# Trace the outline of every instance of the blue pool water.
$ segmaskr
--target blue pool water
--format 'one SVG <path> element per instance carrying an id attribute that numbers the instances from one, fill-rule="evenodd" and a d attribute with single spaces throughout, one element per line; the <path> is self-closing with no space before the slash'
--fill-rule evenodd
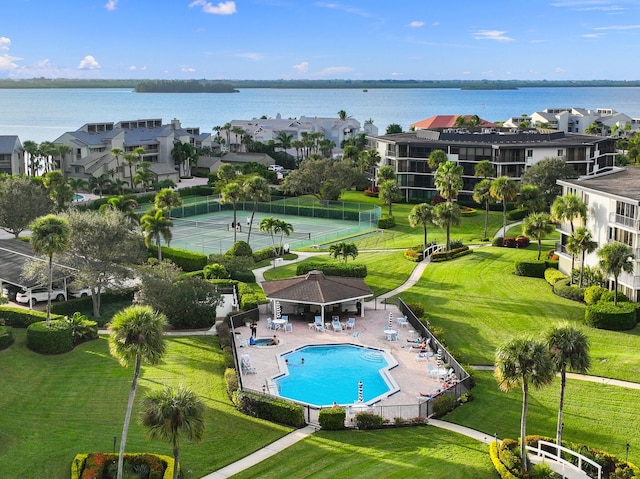
<path id="1" fill-rule="evenodd" d="M 392 389 L 380 370 L 389 366 L 385 353 L 379 350 L 353 345 L 325 345 L 321 346 L 308 346 L 283 355 L 283 360 L 289 360 L 288 373 L 275 379 L 279 394 L 283 397 L 317 406 L 330 406 L 335 402 L 341 405 L 353 404 L 358 398 L 358 382 L 363 381 L 363 401 L 368 402 L 388 393 Z"/>
<path id="2" fill-rule="evenodd" d="M 73 199 L 73 201 L 80 201 L 84 199 L 84 196 L 79 194 L 74 194 Z"/>

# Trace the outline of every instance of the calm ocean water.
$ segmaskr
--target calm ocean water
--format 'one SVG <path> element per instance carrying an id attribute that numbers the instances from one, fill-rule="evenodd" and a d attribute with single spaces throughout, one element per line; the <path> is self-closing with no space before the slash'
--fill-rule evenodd
<path id="1" fill-rule="evenodd" d="M 383 134 L 388 124 L 397 123 L 405 129 L 412 123 L 439 114 L 476 114 L 489 121 L 497 121 L 550 107 L 613 108 L 635 118 L 640 118 L 640 88 L 590 87 L 568 88 L 527 88 L 515 90 L 466 91 L 455 89 L 372 89 L 368 91 L 340 89 L 331 90 L 311 89 L 302 90 L 246 89 L 234 94 L 138 94 L 126 89 L 48 89 L 0 90 L 0 135 L 17 134 L 21 140 L 52 141 L 65 132 L 75 130 L 86 123 L 153 118 L 162 118 L 165 123 L 177 117 L 185 127 L 200 127 L 202 132 L 212 132 L 213 127 L 235 119 L 249 119 L 266 115 L 273 118 L 279 112 L 285 119 L 303 116 L 337 116 L 337 112 L 342 109 L 362 123 L 371 117 Z"/>

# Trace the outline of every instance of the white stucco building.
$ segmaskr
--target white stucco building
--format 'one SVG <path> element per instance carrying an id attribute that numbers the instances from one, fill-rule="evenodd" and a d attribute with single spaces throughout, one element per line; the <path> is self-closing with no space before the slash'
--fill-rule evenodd
<path id="1" fill-rule="evenodd" d="M 24 150 L 18 136 L 14 135 L 0 135 L 0 173 L 20 175 L 25 173 Z"/>

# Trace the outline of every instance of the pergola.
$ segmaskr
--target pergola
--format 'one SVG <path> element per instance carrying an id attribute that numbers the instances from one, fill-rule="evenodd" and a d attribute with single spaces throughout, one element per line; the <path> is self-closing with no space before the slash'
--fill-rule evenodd
<path id="1" fill-rule="evenodd" d="M 364 309 L 362 305 L 365 298 L 373 296 L 373 293 L 362 278 L 327 276 L 322 271 L 314 270 L 305 275 L 289 278 L 262 282 L 261 285 L 268 300 L 272 301 L 273 311 L 277 311 L 275 306 L 277 302 L 308 306 L 319 307 L 323 323 L 325 319 L 325 311 L 328 306 L 339 306 L 345 303 L 360 305 L 359 310 L 360 316 L 364 318 Z"/>

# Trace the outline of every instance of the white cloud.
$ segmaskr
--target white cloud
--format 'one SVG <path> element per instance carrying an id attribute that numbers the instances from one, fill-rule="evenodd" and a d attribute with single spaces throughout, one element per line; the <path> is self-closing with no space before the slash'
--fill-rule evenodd
<path id="1" fill-rule="evenodd" d="M 236 54 L 237 57 L 249 59 L 253 61 L 260 61 L 264 58 L 262 54 L 251 52 L 246 52 L 242 53 Z"/>
<path id="2" fill-rule="evenodd" d="M 439 26 L 440 24 L 440 22 L 438 21 L 436 21 L 432 23 L 432 26 Z"/>
<path id="3" fill-rule="evenodd" d="M 371 16 L 368 12 L 351 6 L 337 3 L 316 2 L 316 6 L 320 7 L 325 8 L 340 10 L 348 13 L 357 15 L 362 16 L 367 18 Z"/>
<path id="4" fill-rule="evenodd" d="M 625 9 L 624 8 L 609 0 L 561 0 L 551 4 L 552 7 L 567 8 L 579 11 L 594 11 L 617 12 Z"/>
<path id="5" fill-rule="evenodd" d="M 391 75 L 392 77 L 396 77 L 404 75 L 402 73 L 394 72 L 392 72 Z"/>
<path id="6" fill-rule="evenodd" d="M 463 75 L 469 75 L 472 73 L 469 71 L 464 71 L 460 73 Z"/>
<path id="7" fill-rule="evenodd" d="M 102 67 L 100 65 L 92 55 L 86 55 L 80 62 L 77 68 L 77 69 L 82 70 L 94 70 L 99 69 Z"/>
<path id="8" fill-rule="evenodd" d="M 107 0 L 107 2 L 104 6 L 104 7 L 106 10 L 111 11 L 115 10 L 117 6 L 117 4 L 119 0 Z"/>
<path id="9" fill-rule="evenodd" d="M 3 36 L 1 37 L 0 38 L 0 50 L 7 51 L 8 51 L 11 44 L 11 40 L 8 38 Z"/>
<path id="10" fill-rule="evenodd" d="M 409 26 L 414 28 L 418 28 L 424 26 L 424 22 L 422 21 L 413 21 L 409 23 Z"/>
<path id="11" fill-rule="evenodd" d="M 15 62 L 23 59 L 21 58 L 12 56 L 5 54 L 0 56 L 0 71 L 10 70 L 14 70 L 19 67 Z"/>
<path id="12" fill-rule="evenodd" d="M 598 30 L 625 30 L 640 29 L 640 24 L 636 24 L 634 25 L 617 25 L 601 27 L 596 27 L 593 29 Z"/>
<path id="13" fill-rule="evenodd" d="M 307 73 L 309 68 L 309 62 L 305 61 L 302 62 L 292 67 L 296 70 L 297 70 L 298 73 Z"/>
<path id="14" fill-rule="evenodd" d="M 180 70 L 184 73 L 191 73 L 196 71 L 196 69 L 191 67 L 182 66 Z"/>
<path id="15" fill-rule="evenodd" d="M 580 35 L 580 37 L 585 38 L 589 38 L 593 39 L 596 38 L 600 38 L 604 36 L 604 34 L 600 33 L 589 33 L 591 34 L 586 34 Z"/>
<path id="16" fill-rule="evenodd" d="M 353 67 L 339 66 L 334 66 L 332 67 L 328 67 L 316 73 L 316 75 L 322 76 L 334 74 L 339 73 L 343 73 L 353 71 Z"/>
<path id="17" fill-rule="evenodd" d="M 146 66 L 138 67 L 135 65 L 130 65 L 132 66 L 128 67 L 128 70 L 133 71 L 146 71 L 147 67 Z"/>
<path id="18" fill-rule="evenodd" d="M 229 15 L 237 13 L 235 1 L 228 1 L 220 2 L 215 6 L 210 2 L 203 0 L 196 0 L 189 4 L 190 8 L 197 6 L 202 6 L 202 11 L 205 13 L 219 15 Z"/>
<path id="19" fill-rule="evenodd" d="M 473 34 L 475 39 L 480 40 L 490 40 L 502 42 L 509 42 L 514 40 L 514 39 L 505 35 L 506 31 L 490 30 L 479 30 Z"/>

